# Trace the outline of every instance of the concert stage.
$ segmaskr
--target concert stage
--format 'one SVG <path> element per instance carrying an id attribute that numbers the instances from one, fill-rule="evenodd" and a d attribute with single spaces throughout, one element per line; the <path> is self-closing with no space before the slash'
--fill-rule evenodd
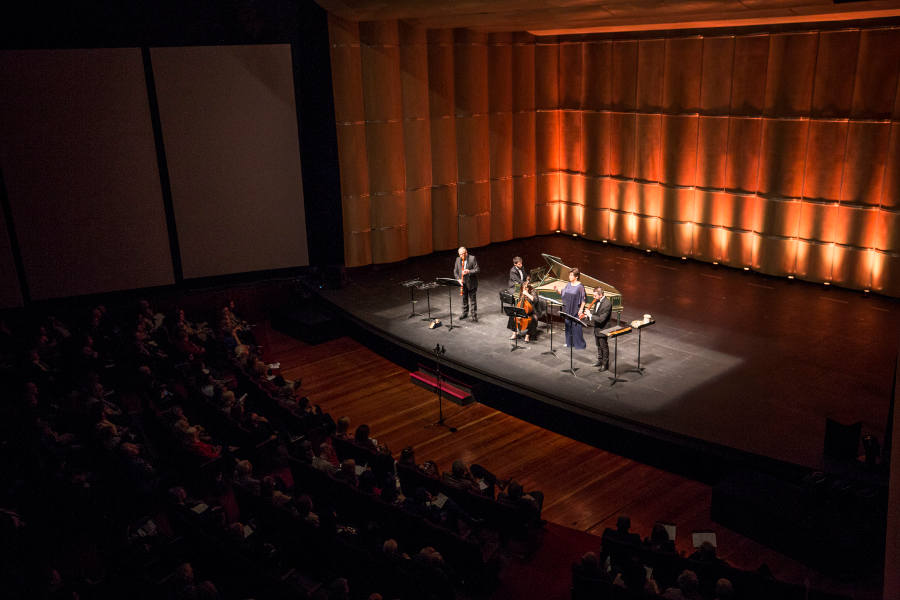
<path id="1" fill-rule="evenodd" d="M 420 316 L 409 318 L 412 309 L 402 281 L 417 277 L 426 281 L 451 275 L 455 251 L 442 252 L 397 263 L 349 269 L 342 289 L 320 291 L 320 296 L 338 308 L 357 327 L 368 330 L 400 348 L 420 354 L 422 363 L 433 364 L 432 348 L 439 343 L 447 350 L 443 360 L 449 368 L 585 419 L 674 444 L 739 460 L 743 459 L 821 469 L 826 416 L 846 424 L 861 421 L 863 434 L 872 433 L 883 443 L 891 397 L 900 328 L 900 300 L 802 282 L 781 279 L 584 240 L 558 236 L 546 236 L 469 249 L 479 262 L 478 323 L 457 320 L 462 308 L 458 288 L 450 289 L 454 329 L 449 331 L 448 288 L 441 287 L 430 292 L 431 314 L 444 324 L 433 330 Z M 589 366 L 598 358 L 591 328 L 584 329 L 587 349 L 573 352 L 576 375 L 568 374 L 569 350 L 563 346 L 562 322 L 553 322 L 553 345 L 557 355 L 549 354 L 549 332 L 543 324 L 537 340 L 513 352 L 498 294 L 506 285 L 512 256 L 522 255 L 527 270 L 544 264 L 541 253 L 556 255 L 566 264 L 616 287 L 623 294 L 623 325 L 649 312 L 657 322 L 642 332 L 640 361 L 643 373 L 637 372 L 638 332 L 618 338 L 618 376 L 627 381 L 611 382 L 615 343 L 610 339 L 610 373 Z M 427 313 L 426 294 L 417 290 L 415 311 Z"/>

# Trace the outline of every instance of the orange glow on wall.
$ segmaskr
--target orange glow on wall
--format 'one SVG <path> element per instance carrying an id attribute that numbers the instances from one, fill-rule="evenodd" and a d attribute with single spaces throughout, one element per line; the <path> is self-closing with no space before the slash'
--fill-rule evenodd
<path id="1" fill-rule="evenodd" d="M 344 202 L 346 258 L 351 266 L 440 250 L 556 231 L 769 273 L 900 295 L 900 131 L 897 94 L 899 27 L 871 27 L 839 31 L 759 32 L 743 35 L 661 33 L 657 39 L 537 38 L 528 34 L 481 34 L 459 30 L 417 30 L 404 22 L 398 42 L 394 27 L 346 24 L 331 17 L 337 129 L 363 134 L 338 136 Z M 388 240 L 355 234 L 385 226 L 432 227 L 432 233 Z M 378 78 L 403 81 L 403 94 L 379 95 Z M 406 200 L 404 211 L 381 202 L 360 202 L 371 193 Z M 426 190 L 430 208 L 418 205 Z M 428 60 L 415 61 L 424 48 Z"/>

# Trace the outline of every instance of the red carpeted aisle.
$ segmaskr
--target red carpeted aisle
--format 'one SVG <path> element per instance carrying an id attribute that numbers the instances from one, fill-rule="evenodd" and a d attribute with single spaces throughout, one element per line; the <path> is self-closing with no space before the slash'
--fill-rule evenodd
<path id="1" fill-rule="evenodd" d="M 588 551 L 600 552 L 601 542 L 599 537 L 552 523 L 547 523 L 540 546 L 534 555 L 526 559 L 513 557 L 504 567 L 500 575 L 500 585 L 491 600 L 564 600 L 570 597 L 571 575 L 571 564 Z"/>

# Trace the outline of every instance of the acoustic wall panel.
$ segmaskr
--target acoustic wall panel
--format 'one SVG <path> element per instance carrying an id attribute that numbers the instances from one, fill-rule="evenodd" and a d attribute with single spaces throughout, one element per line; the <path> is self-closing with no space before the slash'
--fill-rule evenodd
<path id="1" fill-rule="evenodd" d="M 584 108 L 591 110 L 598 110 L 609 109 L 612 104 L 612 86 L 613 82 L 612 59 L 612 42 L 608 41 L 585 42 L 584 53 Z"/>
<path id="2" fill-rule="evenodd" d="M 451 247 L 464 237 L 469 245 L 557 230 L 742 267 L 751 267 L 776 275 L 790 274 L 852 286 L 895 287 L 893 252 L 877 248 L 880 239 L 893 248 L 900 183 L 900 141 L 895 122 L 897 66 L 894 28 L 854 28 L 845 30 L 780 32 L 759 30 L 751 34 L 706 36 L 672 33 L 655 39 L 534 37 L 525 33 L 481 33 L 459 30 L 428 30 L 423 73 L 415 81 L 427 81 L 429 122 L 405 126 L 403 141 L 431 139 L 432 237 Z M 427 186 L 423 159 L 405 150 L 407 184 Z M 403 167 L 375 161 L 386 172 L 365 181 L 394 177 Z M 342 101 L 341 111 L 352 112 L 354 103 Z M 394 143 L 378 133 L 378 146 Z M 410 100 L 421 105 L 422 89 Z M 406 77 L 401 48 L 401 82 Z"/>
<path id="3" fill-rule="evenodd" d="M 151 52 L 185 278 L 298 266 L 309 264 L 301 177 L 290 45 L 256 45 L 252 46 L 153 48 Z M 399 130 L 389 138 L 403 140 Z"/>
<path id="4" fill-rule="evenodd" d="M 816 117 L 846 117 L 850 112 L 859 47 L 860 32 L 856 30 L 821 32 L 819 36 L 818 53 L 816 60 L 814 85 L 811 114 Z"/>
<path id="5" fill-rule="evenodd" d="M 174 279 L 141 51 L 136 49 L 0 51 L 0 161 L 31 298 L 44 299 L 172 284 Z M 0 296 L 2 304 L 19 303 L 18 284 L 7 260 L 9 245 L 4 222 L 0 242 L 0 262 L 5 290 Z M 296 161 L 296 126 L 294 138 Z"/>
<path id="6" fill-rule="evenodd" d="M 884 119 L 891 118 L 896 98 L 898 73 L 900 66 L 900 59 L 896 50 L 900 45 L 900 30 L 895 29 L 883 29 L 861 30 L 860 35 L 859 48 L 855 74 L 851 113 L 851 117 L 863 119 Z"/>
<path id="7" fill-rule="evenodd" d="M 703 38 L 697 37 L 670 39 L 665 41 L 665 63 L 663 99 L 663 110 L 669 113 L 693 113 L 698 111 L 700 107 L 701 83 L 703 71 Z"/>

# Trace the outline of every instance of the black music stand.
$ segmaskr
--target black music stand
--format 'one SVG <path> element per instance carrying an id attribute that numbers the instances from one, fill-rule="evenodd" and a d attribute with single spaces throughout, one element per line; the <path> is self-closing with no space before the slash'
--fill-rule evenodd
<path id="1" fill-rule="evenodd" d="M 616 325 L 617 326 L 610 327 L 601 331 L 601 334 L 608 338 L 614 338 L 614 374 L 608 378 L 612 381 L 611 386 L 618 382 L 627 382 L 628 380 L 622 378 L 618 378 L 617 373 L 617 347 L 618 337 L 631 332 L 632 328 L 629 326 L 623 327 Z"/>
<path id="2" fill-rule="evenodd" d="M 631 372 L 633 371 L 642 374 L 645 368 L 640 366 L 641 358 L 641 335 L 643 328 L 655 324 L 655 319 L 652 319 L 646 322 L 642 321 L 638 324 L 632 324 L 632 328 L 638 330 L 639 338 L 638 343 L 637 366 L 626 370 L 626 372 Z"/>
<path id="3" fill-rule="evenodd" d="M 562 302 L 552 298 L 544 297 L 540 297 L 548 303 L 548 315 L 549 333 L 550 349 L 542 353 L 543 356 L 549 354 L 558 358 L 557 354 L 553 347 L 553 336 L 552 313 L 553 306 L 562 306 Z"/>
<path id="4" fill-rule="evenodd" d="M 567 320 L 572 321 L 571 326 L 574 327 L 576 323 L 583 327 L 584 323 L 577 317 L 560 310 L 559 313 L 562 316 Z M 562 372 L 569 372 L 575 377 L 577 369 L 573 365 L 573 346 L 571 345 L 569 346 L 570 354 L 570 365 L 569 369 L 562 370 Z"/>
<path id="5" fill-rule="evenodd" d="M 505 306 L 504 309 L 505 314 L 515 319 L 520 318 L 527 318 L 528 315 L 524 308 L 520 308 L 515 306 Z M 515 330 L 515 342 L 514 346 L 510 348 L 510 352 L 520 349 L 528 349 L 525 347 L 518 347 L 518 329 Z M 516 321 L 516 325 L 518 328 L 518 324 Z"/>
<path id="6" fill-rule="evenodd" d="M 426 293 L 427 304 L 428 308 L 427 316 L 421 320 L 426 321 L 432 321 L 431 313 L 430 300 L 430 290 L 438 287 L 438 284 L 435 282 L 430 282 L 426 283 L 423 283 L 416 288 L 421 291 L 425 291 Z"/>
<path id="7" fill-rule="evenodd" d="M 416 286 L 422 283 L 422 279 L 417 278 L 412 279 L 401 282 L 401 285 L 409 289 L 410 296 L 409 301 L 411 305 L 411 314 L 406 318 L 412 318 L 416 316 L 422 316 L 422 313 L 415 312 L 415 305 L 417 302 L 414 295 L 414 291 Z"/>
<path id="8" fill-rule="evenodd" d="M 458 280 L 454 278 L 440 277 L 436 277 L 435 282 L 448 288 L 448 298 L 450 310 L 450 321 L 448 331 L 450 331 L 454 328 L 452 314 L 452 297 L 451 288 L 462 288 L 462 283 Z"/>

